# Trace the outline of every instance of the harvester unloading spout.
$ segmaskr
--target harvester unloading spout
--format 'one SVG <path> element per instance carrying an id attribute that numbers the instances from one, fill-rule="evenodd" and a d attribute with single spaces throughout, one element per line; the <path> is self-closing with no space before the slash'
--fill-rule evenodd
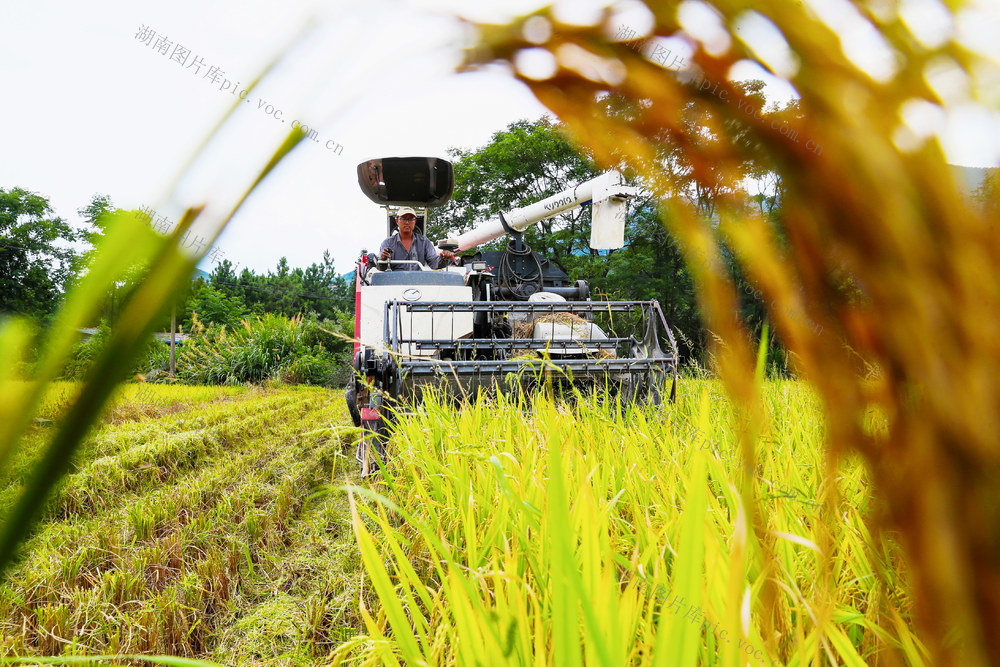
<path id="1" fill-rule="evenodd" d="M 590 247 L 594 249 L 615 249 L 623 247 L 625 222 L 624 209 L 627 198 L 635 196 L 636 187 L 626 185 L 620 172 L 610 171 L 586 182 L 520 209 L 516 209 L 459 236 L 450 242 L 456 243 L 460 252 L 491 241 L 507 233 L 522 232 L 530 226 L 546 219 L 593 202 Z"/>
<path id="2" fill-rule="evenodd" d="M 612 171 L 528 206 L 499 214 L 498 218 L 437 246 L 442 250 L 467 251 L 507 234 L 511 237 L 505 250 L 483 250 L 439 270 L 362 255 L 356 276 L 355 378 L 347 388 L 348 406 L 356 424 L 365 430 L 357 451 L 364 475 L 386 460 L 388 424 L 400 407 L 419 401 L 425 386 L 446 387 L 467 398 L 479 391 L 510 391 L 518 386 L 529 391 L 543 383 L 553 387 L 605 387 L 626 400 L 659 403 L 665 394 L 667 375 L 672 376 L 671 401 L 676 392 L 677 347 L 657 301 L 592 301 L 586 281 L 571 282 L 568 275 L 526 245 L 522 232 L 532 224 L 589 203 L 593 206 L 591 248 L 619 248 L 623 245 L 626 201 L 636 193 L 617 172 Z M 443 159 L 417 157 L 373 159 L 358 165 L 359 185 L 372 201 L 386 208 L 388 234 L 395 232 L 398 206 L 418 209 L 416 232 L 423 233 L 429 209 L 447 204 L 455 182 L 451 164 Z"/>

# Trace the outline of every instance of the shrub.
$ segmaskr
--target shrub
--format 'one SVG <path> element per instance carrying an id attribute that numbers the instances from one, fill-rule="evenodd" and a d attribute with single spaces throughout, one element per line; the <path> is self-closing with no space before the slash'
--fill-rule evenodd
<path id="1" fill-rule="evenodd" d="M 345 365 L 344 351 L 350 345 L 332 334 L 340 323 L 320 322 L 314 317 L 306 318 L 299 316 L 291 318 L 274 314 L 265 314 L 253 320 L 243 320 L 239 326 L 231 330 L 223 325 L 213 325 L 206 328 L 195 316 L 191 337 L 178 357 L 177 374 L 183 381 L 204 384 L 224 384 L 261 383 L 271 379 L 293 384 L 334 385 L 342 374 L 337 372 L 338 366 Z"/>

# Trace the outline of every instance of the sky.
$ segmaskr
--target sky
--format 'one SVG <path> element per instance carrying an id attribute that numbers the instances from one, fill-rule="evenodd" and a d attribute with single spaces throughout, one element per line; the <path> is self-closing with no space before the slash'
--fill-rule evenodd
<path id="1" fill-rule="evenodd" d="M 363 195 L 357 185 L 356 164 L 374 157 L 417 155 L 445 157 L 448 147 L 477 148 L 516 119 L 536 119 L 547 111 L 524 86 L 500 68 L 458 75 L 453 72 L 472 34 L 452 13 L 482 20 L 501 20 L 544 4 L 525 0 L 469 3 L 452 0 L 357 2 L 226 0 L 209 3 L 179 0 L 170 3 L 40 0 L 29 2 L 0 1 L 0 92 L 0 188 L 21 187 L 47 197 L 58 215 L 72 222 L 95 194 L 107 194 L 119 209 L 150 208 L 170 224 L 193 202 L 207 201 L 206 226 L 229 210 L 296 120 L 315 130 L 246 201 L 200 265 L 206 271 L 223 258 L 261 273 L 273 268 L 282 256 L 294 267 L 320 261 L 324 250 L 330 250 L 339 272 L 350 272 L 362 248 L 375 248 L 385 235 L 385 213 Z M 953 163 L 995 167 L 1000 150 L 1000 116 L 981 101 L 959 103 L 947 119 L 924 108 L 914 108 L 907 121 L 914 133 L 938 132 Z M 815 11 L 837 27 L 845 51 L 879 71 L 887 58 L 843 8 L 844 0 L 809 0 Z M 749 16 L 740 33 L 776 71 L 795 66 L 769 36 L 767 24 Z M 942 38 L 936 0 L 908 0 L 904 4 L 914 31 L 930 41 Z M 684 26 L 706 43 L 719 39 L 711 13 L 695 1 L 682 4 Z M 1000 19 L 962 21 L 949 29 L 979 40 L 984 50 L 995 49 Z M 558 5 L 561 20 L 583 23 L 593 20 L 605 2 L 569 0 Z M 793 90 L 754 64 L 733 71 L 733 78 L 766 78 L 769 98 L 787 101 Z M 621 21 L 645 31 L 650 18 L 633 1 L 615 3 Z M 179 181 L 198 147 L 234 104 L 233 118 Z M 251 81 L 285 50 L 285 55 L 252 91 L 245 92 Z M 940 86 L 957 85 L 943 74 Z"/>

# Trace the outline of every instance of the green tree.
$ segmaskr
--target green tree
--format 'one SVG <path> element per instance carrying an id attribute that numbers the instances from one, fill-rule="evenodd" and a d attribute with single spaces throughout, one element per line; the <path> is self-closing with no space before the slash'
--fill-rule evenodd
<path id="1" fill-rule="evenodd" d="M 228 314 L 220 319 L 208 318 L 206 322 L 219 322 L 249 315 L 282 314 L 287 316 L 315 314 L 320 320 L 336 320 L 353 307 L 353 284 L 335 272 L 333 258 L 324 250 L 323 261 L 304 268 L 291 268 L 284 257 L 279 261 L 275 272 L 259 276 L 247 267 L 237 276 L 230 261 L 224 260 L 216 264 L 209 278 L 216 294 L 204 296 L 213 303 L 199 301 L 198 319 L 204 319 L 203 314 L 219 312 L 213 304 L 217 297 L 234 301 L 241 307 L 234 306 Z M 190 301 L 184 308 L 187 323 L 190 324 L 190 315 L 194 301 Z"/>
<path id="2" fill-rule="evenodd" d="M 73 266 L 73 281 L 78 280 L 88 269 L 90 263 L 97 253 L 97 249 L 107 233 L 108 215 L 122 211 L 113 206 L 112 199 L 108 195 L 95 194 L 88 205 L 78 210 L 78 214 L 83 220 L 85 227 L 79 231 L 80 239 L 91 247 L 76 257 Z M 108 291 L 99 319 L 113 324 L 125 303 L 138 286 L 146 274 L 147 267 L 137 264 L 130 267 L 120 275 L 113 288 Z M 169 309 L 156 323 L 157 328 L 168 329 L 170 321 Z M 149 220 L 148 212 L 141 210 L 125 211 L 138 219 Z M 176 304 L 182 304 L 191 297 L 191 291 L 187 290 L 176 296 Z"/>
<path id="3" fill-rule="evenodd" d="M 623 249 L 600 252 L 589 248 L 591 209 L 587 206 L 529 227 L 524 236 L 530 246 L 566 272 L 572 280 L 583 279 L 590 283 L 592 292 L 613 299 L 656 299 L 678 335 L 682 357 L 701 357 L 709 336 L 701 324 L 693 283 L 682 256 L 661 223 L 663 194 L 634 176 L 634 167 L 618 156 L 611 155 L 612 166 L 622 172 L 630 183 L 640 187 L 640 194 L 629 205 Z M 535 121 L 521 120 L 494 134 L 489 144 L 476 150 L 453 148 L 448 151 L 455 163 L 456 185 L 452 200 L 432 217 L 427 234 L 433 239 L 456 235 L 495 217 L 500 213 L 538 201 L 596 176 L 601 171 L 587 152 L 579 149 L 567 136 L 564 128 L 545 117 Z M 747 127 L 736 119 L 719 126 L 711 124 L 698 104 L 692 101 L 684 118 L 688 136 L 707 143 L 723 141 L 735 142 L 748 148 L 742 162 L 734 169 L 733 165 L 693 164 L 669 133 L 658 137 L 654 159 L 670 173 L 676 188 L 671 196 L 686 198 L 708 219 L 714 218 L 719 197 L 740 196 L 767 215 L 780 230 L 780 202 L 782 185 L 770 163 L 751 139 Z M 759 330 L 766 310 L 751 290 L 739 289 L 740 313 L 752 331 Z M 641 117 L 648 109 L 610 95 L 601 102 L 606 115 Z M 763 82 L 753 81 L 736 84 L 757 107 L 764 108 Z M 773 105 L 764 114 L 784 122 L 800 112 L 794 103 L 783 107 Z M 723 256 L 728 270 L 736 285 L 744 285 L 732 257 Z M 717 176 L 701 180 L 694 178 L 696 168 Z M 499 247 L 507 242 L 503 237 L 486 247 Z M 747 183 L 755 183 L 755 196 L 747 191 Z M 705 127 L 717 127 L 714 134 Z"/>
<path id="4" fill-rule="evenodd" d="M 597 251 L 589 247 L 591 208 L 586 206 L 528 228 L 524 236 L 531 247 L 565 271 L 572 280 L 587 279 L 594 294 L 613 299 L 658 299 L 672 327 L 683 334 L 678 341 L 684 356 L 700 352 L 704 337 L 698 317 L 692 284 L 681 256 L 660 226 L 655 199 L 648 193 L 634 203 L 626 224 L 626 244 L 621 250 Z M 440 238 L 462 232 L 497 216 L 498 212 L 530 204 L 589 180 L 601 172 L 590 157 L 574 146 L 561 127 L 544 118 L 534 121 L 517 121 L 494 135 L 491 143 L 477 150 L 449 149 L 455 161 L 456 187 L 452 201 L 436 215 L 429 232 Z M 609 112 L 615 112 L 613 99 L 608 101 Z M 506 244 L 503 237 L 493 245 Z"/>
<path id="5" fill-rule="evenodd" d="M 74 260 L 72 271 L 72 282 L 79 280 L 86 272 L 91 261 L 96 255 L 98 247 L 106 232 L 106 215 L 115 211 L 112 201 L 108 195 L 95 194 L 88 205 L 79 209 L 77 213 L 82 219 L 85 226 L 80 232 L 81 239 L 90 247 L 78 255 Z M 113 321 L 116 313 L 127 291 L 126 283 L 131 282 L 126 280 L 116 283 L 115 287 L 107 293 L 100 317 L 101 320 Z"/>
<path id="6" fill-rule="evenodd" d="M 184 315 L 183 322 L 186 330 L 191 330 L 193 312 L 203 324 L 221 324 L 231 328 L 239 325 L 240 320 L 248 316 L 249 312 L 243 300 L 238 296 L 230 296 L 202 278 L 194 282 L 192 294 L 183 307 Z"/>
<path id="7" fill-rule="evenodd" d="M 353 286 L 335 271 L 333 259 L 328 251 L 324 251 L 322 263 L 314 263 L 305 269 L 302 274 L 302 292 L 305 305 L 307 311 L 316 312 L 321 318 L 336 319 L 340 313 L 353 309 Z"/>
<path id="8" fill-rule="evenodd" d="M 93 248 L 97 246 L 106 233 L 106 214 L 114 211 L 112 201 L 108 195 L 95 194 L 88 205 L 77 210 L 77 214 L 83 219 L 85 226 L 80 232 L 80 238 L 91 246 L 90 250 L 79 255 L 74 265 L 74 276 L 78 277 L 83 272 L 94 253 Z"/>
<path id="9" fill-rule="evenodd" d="M 72 275 L 77 252 L 70 247 L 58 245 L 59 241 L 72 243 L 81 239 L 81 233 L 55 214 L 46 198 L 20 188 L 0 189 L 0 314 L 22 313 L 41 318 L 54 311 Z"/>
<path id="10" fill-rule="evenodd" d="M 669 196 L 684 199 L 713 225 L 717 224 L 717 204 L 722 198 L 737 197 L 754 207 L 770 221 L 779 240 L 784 238 L 780 212 L 780 204 L 784 187 L 770 155 L 763 151 L 747 125 L 737 118 L 720 121 L 693 97 L 679 117 L 682 128 L 656 134 L 654 159 L 669 176 L 674 188 Z M 659 205 L 666 195 L 634 175 L 635 169 L 623 157 L 624 153 L 612 156 L 613 165 L 640 187 L 640 194 L 630 205 L 629 221 L 626 227 L 626 246 L 609 265 L 609 271 L 619 271 L 618 276 L 609 274 L 609 290 L 624 298 L 623 290 L 631 290 L 639 298 L 659 298 L 667 316 L 681 334 L 680 351 L 700 358 L 707 343 L 708 332 L 703 328 L 696 303 L 693 283 L 679 250 L 660 222 L 663 215 Z M 766 314 L 765 304 L 756 296 L 754 288 L 738 269 L 735 258 L 724 243 L 720 244 L 724 269 L 736 288 L 739 314 L 752 334 L 759 334 Z M 751 104 L 741 103 L 748 115 L 756 109 L 779 126 L 793 121 L 802 114 L 797 102 L 768 105 L 762 80 L 733 83 Z M 604 113 L 609 117 L 625 118 L 635 123 L 651 111 L 645 105 L 610 96 L 603 101 Z M 689 142 L 700 143 L 703 154 L 710 154 L 720 146 L 738 145 L 742 148 L 737 157 L 730 153 L 725 164 L 710 161 L 692 162 L 690 147 L 684 148 L 675 140 L 680 134 Z M 769 339 L 769 358 L 785 359 L 778 340 L 773 334 Z"/>
<path id="11" fill-rule="evenodd" d="M 224 259 L 216 264 L 210 275 L 210 279 L 211 283 L 217 290 L 228 298 L 237 297 L 245 301 L 243 297 L 244 288 L 239 284 L 239 280 L 234 270 L 232 262 L 228 259 Z"/>
<path id="12" fill-rule="evenodd" d="M 456 184 L 452 200 L 435 215 L 428 227 L 428 237 L 437 239 L 463 232 L 483 222 L 497 217 L 498 213 L 534 203 L 594 177 L 600 173 L 592 161 L 567 139 L 561 127 L 544 117 L 535 121 L 521 120 L 494 134 L 489 144 L 477 150 L 451 148 L 448 152 L 456 164 Z M 582 208 L 541 222 L 525 230 L 525 241 L 534 249 L 568 273 L 567 259 L 575 253 L 586 252 L 589 233 L 589 208 Z M 500 238 L 493 246 L 506 245 L 506 239 Z"/>

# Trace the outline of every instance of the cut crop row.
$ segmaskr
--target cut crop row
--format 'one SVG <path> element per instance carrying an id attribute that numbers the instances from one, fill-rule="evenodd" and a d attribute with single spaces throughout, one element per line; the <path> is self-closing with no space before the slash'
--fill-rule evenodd
<path id="1" fill-rule="evenodd" d="M 29 544 L 29 558 L 12 572 L 0 593 L 0 641 L 3 655 L 56 654 L 75 642 L 75 652 L 160 652 L 198 656 L 211 648 L 217 618 L 231 616 L 245 576 L 288 546 L 291 527 L 312 489 L 327 478 L 334 458 L 343 450 L 343 442 L 328 434 L 300 435 L 328 424 L 332 414 L 326 401 L 306 394 L 265 416 L 264 422 L 249 421 L 240 444 L 212 461 L 215 465 L 178 478 L 174 484 L 156 487 L 141 495 L 127 493 L 116 496 L 119 504 L 72 524 L 49 523 Z"/>

